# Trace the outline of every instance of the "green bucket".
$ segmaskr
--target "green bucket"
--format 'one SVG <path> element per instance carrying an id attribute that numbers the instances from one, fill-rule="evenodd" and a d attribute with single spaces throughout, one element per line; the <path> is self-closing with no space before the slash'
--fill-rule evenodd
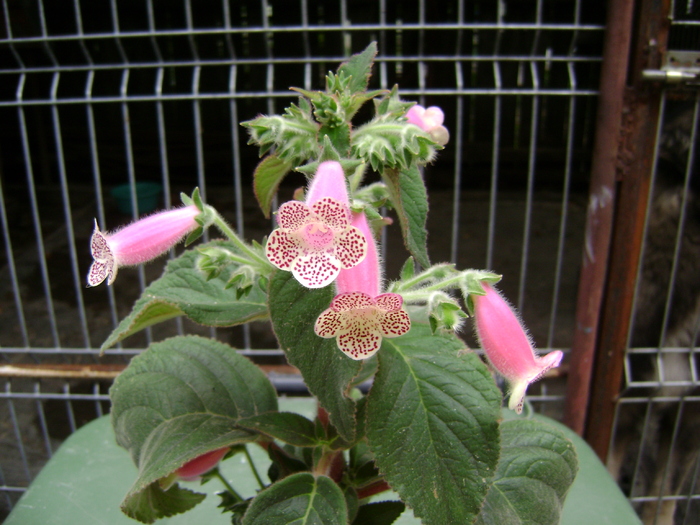
<path id="1" fill-rule="evenodd" d="M 160 199 L 162 192 L 162 184 L 154 182 L 137 182 L 135 185 L 138 209 L 139 214 L 148 213 L 154 211 L 159 205 Z M 115 199 L 120 212 L 129 215 L 133 215 L 133 210 L 131 196 L 131 186 L 127 183 L 112 188 L 111 194 Z"/>

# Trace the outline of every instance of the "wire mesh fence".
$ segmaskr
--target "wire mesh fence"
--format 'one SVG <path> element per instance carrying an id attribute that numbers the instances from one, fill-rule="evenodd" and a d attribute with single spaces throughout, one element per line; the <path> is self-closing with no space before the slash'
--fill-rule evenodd
<path id="1" fill-rule="evenodd" d="M 146 285 L 161 273 L 160 263 L 122 272 L 116 286 L 86 289 L 83 281 L 90 262 L 88 243 L 94 217 L 103 228 L 112 229 L 150 210 L 138 184 L 151 181 L 161 191 L 154 204 L 160 208 L 178 204 L 177 193 L 199 187 L 205 200 L 219 209 L 246 239 L 260 239 L 272 226 L 257 209 L 249 182 L 258 156 L 237 123 L 263 113 L 278 112 L 294 98 L 287 87 L 322 88 L 327 71 L 374 40 L 379 50 L 371 87 L 389 89 L 398 82 L 404 98 L 443 107 L 452 140 L 437 162 L 424 171 L 430 193 L 429 248 L 432 258 L 503 273 L 502 291 L 518 306 L 539 348 L 570 348 L 579 265 L 584 244 L 584 217 L 603 37 L 603 3 L 555 0 L 481 2 L 369 1 L 123 1 L 3 1 L 4 26 L 0 30 L 0 213 L 4 250 L 0 255 L 0 355 L 2 359 L 0 490 L 9 509 L 67 434 L 109 410 L 107 391 L 111 380 L 130 358 L 153 341 L 175 333 L 198 333 L 223 339 L 268 368 L 278 388 L 294 391 L 301 387 L 297 376 L 279 373 L 284 360 L 265 324 L 212 331 L 177 319 L 136 335 L 100 357 L 98 348 Z M 559 417 L 562 404 L 564 378 L 555 376 L 530 390 L 535 409 Z M 387 278 L 395 277 L 408 254 L 394 235 L 384 235 Z M 300 176 L 280 189 L 287 196 L 304 182 Z M 125 197 L 113 192 L 124 186 Z"/>
<path id="2" fill-rule="evenodd" d="M 700 332 L 699 298 L 700 238 L 700 216 L 697 199 L 698 183 L 698 112 L 700 100 L 694 92 L 676 93 L 669 90 L 663 97 L 655 157 L 656 161 L 647 213 L 642 260 L 636 288 L 635 309 L 624 365 L 624 388 L 617 406 L 608 464 L 646 523 L 694 523 L 700 515 L 700 467 L 697 433 L 700 429 L 700 383 L 698 379 L 698 336 Z"/>

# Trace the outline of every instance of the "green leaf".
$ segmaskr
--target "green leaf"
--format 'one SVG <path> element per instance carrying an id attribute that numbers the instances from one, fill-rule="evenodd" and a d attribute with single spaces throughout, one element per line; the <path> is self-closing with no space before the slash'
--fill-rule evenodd
<path id="1" fill-rule="evenodd" d="M 118 444 L 128 450 L 139 471 L 139 476 L 122 504 L 124 512 L 138 519 L 149 519 L 150 512 L 161 512 L 164 517 L 170 509 L 156 506 L 163 498 L 151 498 L 153 489 L 148 489 L 154 482 L 171 474 L 185 463 L 205 453 L 228 446 L 253 441 L 257 438 L 257 434 L 237 427 L 237 419 L 277 410 L 276 392 L 264 373 L 254 364 L 227 345 L 216 341 L 195 336 L 180 336 L 153 345 L 143 353 L 133 359 L 127 368 L 115 381 L 110 391 L 112 403 L 112 423 Z M 144 498 L 154 503 L 146 513 L 142 514 Z M 142 494 L 147 488 L 151 496 Z"/>
<path id="2" fill-rule="evenodd" d="M 298 458 L 295 452 L 304 451 L 309 451 L 309 448 L 296 449 L 292 447 L 285 446 L 284 450 L 275 444 L 268 446 L 268 455 L 272 463 L 268 470 L 268 477 L 273 482 L 286 477 L 297 472 L 309 471 L 312 464 L 311 457 L 308 462 L 301 459 L 302 453 Z"/>
<path id="3" fill-rule="evenodd" d="M 307 289 L 297 282 L 290 272 L 277 271 L 271 276 L 269 292 L 270 316 L 275 334 L 290 363 L 299 369 L 310 392 L 318 399 L 320 404 L 329 413 L 330 421 L 345 440 L 352 441 L 355 433 L 355 404 L 348 396 L 348 385 L 360 371 L 362 363 L 348 358 L 338 349 L 334 339 L 323 339 L 314 333 L 314 324 L 317 318 L 329 305 L 334 296 L 334 286 L 329 286 L 319 289 Z"/>
<path id="4" fill-rule="evenodd" d="M 421 265 L 426 268 L 430 266 L 427 250 L 427 233 L 426 226 L 428 210 L 428 198 L 423 179 L 417 167 L 415 165 L 405 170 L 387 169 L 383 171 L 382 177 L 391 196 L 391 200 L 399 218 L 405 246 Z"/>
<path id="5" fill-rule="evenodd" d="M 348 513 L 345 498 L 341 489 L 329 478 L 325 476 L 314 477 L 311 473 L 299 473 L 291 475 L 261 491 L 248 508 L 243 520 L 243 525 L 347 525 Z"/>
<path id="6" fill-rule="evenodd" d="M 400 278 L 402 281 L 406 281 L 410 280 L 414 277 L 415 273 L 415 263 L 413 257 L 409 257 L 404 264 L 401 270 L 400 274 Z"/>
<path id="7" fill-rule="evenodd" d="M 259 163 L 254 172 L 254 191 L 260 207 L 266 218 L 270 217 L 272 201 L 277 192 L 279 185 L 282 180 L 292 168 L 292 163 L 288 160 L 281 159 L 275 155 L 270 155 Z"/>
<path id="8" fill-rule="evenodd" d="M 466 351 L 463 343 L 455 337 L 444 334 L 432 335 L 428 326 L 415 323 L 406 335 L 393 339 L 386 339 L 379 352 L 379 370 L 368 397 L 367 414 L 367 437 L 380 471 L 390 485 L 425 524 L 472 523 L 481 508 L 499 457 L 499 428 L 501 395 L 487 368 L 476 354 Z"/>
<path id="9" fill-rule="evenodd" d="M 118 376 L 110 390 L 112 405 L 112 421 L 118 444 L 129 451 L 135 463 L 141 467 L 141 449 L 158 427 L 171 420 L 185 416 L 200 415 L 209 418 L 218 416 L 231 423 L 230 428 L 234 429 L 237 419 L 277 410 L 276 392 L 266 375 L 255 365 L 229 346 L 217 341 L 196 336 L 179 336 L 151 345 L 146 351 L 134 358 L 124 372 Z"/>
<path id="10" fill-rule="evenodd" d="M 210 326 L 223 327 L 236 325 L 267 317 L 266 294 L 256 286 L 243 298 L 237 298 L 237 289 L 227 289 L 226 285 L 236 268 L 235 264 L 223 269 L 219 275 L 208 280 L 205 273 L 197 269 L 197 259 L 202 256 L 199 252 L 190 250 L 168 263 L 162 276 L 147 287 L 127 317 L 123 319 L 102 345 L 102 351 L 131 335 L 151 325 L 182 315 L 198 323 Z M 235 247 L 228 242 L 216 241 L 202 247 L 223 247 L 235 252 Z"/>
<path id="11" fill-rule="evenodd" d="M 146 523 L 153 523 L 158 519 L 186 512 L 202 501 L 207 495 L 195 492 L 173 485 L 166 492 L 155 482 L 137 495 L 133 499 L 128 507 L 122 507 L 123 512 L 133 519 Z"/>
<path id="12" fill-rule="evenodd" d="M 345 157 L 350 154 L 350 130 L 349 125 L 345 124 L 332 126 L 328 125 L 323 125 L 319 131 L 319 137 L 323 137 L 324 142 L 327 136 L 335 150 Z"/>
<path id="13" fill-rule="evenodd" d="M 261 433 L 288 444 L 299 447 L 312 447 L 318 445 L 319 441 L 316 437 L 314 423 L 308 419 L 298 414 L 287 412 L 274 412 L 259 415 L 239 420 L 238 426 Z"/>
<path id="14" fill-rule="evenodd" d="M 366 441 L 359 441 L 356 445 L 349 450 L 348 476 L 351 484 L 356 488 L 361 488 L 371 484 L 382 478 L 375 464 L 375 458 L 370 449 Z"/>
<path id="15" fill-rule="evenodd" d="M 405 510 L 405 504 L 399 501 L 384 501 L 360 506 L 357 516 L 353 522 L 353 525 L 389 525 L 395 521 Z"/>
<path id="16" fill-rule="evenodd" d="M 357 515 L 359 508 L 359 501 L 357 493 L 354 488 L 348 486 L 343 488 L 343 492 L 345 497 L 347 507 L 348 517 L 348 523 L 353 523 Z"/>
<path id="17" fill-rule="evenodd" d="M 363 52 L 354 55 L 346 62 L 340 65 L 337 71 L 338 75 L 344 74 L 347 77 L 352 77 L 347 89 L 352 93 L 363 91 L 367 89 L 374 59 L 377 53 L 377 46 L 376 42 L 371 42 Z"/>
<path id="18" fill-rule="evenodd" d="M 502 448 L 494 483 L 488 492 L 484 506 L 475 523 L 479 525 L 500 525 L 512 523 L 521 524 L 555 525 L 559 523 L 566 494 L 573 482 L 578 469 L 578 461 L 573 445 L 558 429 L 537 421 L 521 419 L 504 421 L 501 426 L 501 436 Z"/>

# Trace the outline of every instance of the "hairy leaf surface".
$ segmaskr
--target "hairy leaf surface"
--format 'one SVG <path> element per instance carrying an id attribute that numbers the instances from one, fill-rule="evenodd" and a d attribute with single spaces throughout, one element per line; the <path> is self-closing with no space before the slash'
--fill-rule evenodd
<path id="1" fill-rule="evenodd" d="M 501 395 L 486 367 L 476 354 L 466 351 L 462 342 L 454 336 L 432 335 L 429 326 L 416 323 L 407 334 L 398 338 L 385 340 L 379 352 L 379 370 L 369 395 L 367 409 L 367 437 L 378 467 L 389 484 L 426 524 L 471 523 L 479 512 L 495 470 L 499 455 L 499 428 Z"/>

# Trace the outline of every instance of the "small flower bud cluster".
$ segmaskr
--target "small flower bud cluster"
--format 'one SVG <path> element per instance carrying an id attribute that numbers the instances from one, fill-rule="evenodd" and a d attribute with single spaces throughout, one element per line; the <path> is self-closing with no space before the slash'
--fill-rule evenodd
<path id="1" fill-rule="evenodd" d="M 449 131 L 442 125 L 444 121 L 444 113 L 438 106 L 432 106 L 427 109 L 420 105 L 415 105 L 409 109 L 406 115 L 408 122 L 417 126 L 424 131 L 428 133 L 433 140 L 438 144 L 442 146 L 446 145 L 449 141 Z"/>

